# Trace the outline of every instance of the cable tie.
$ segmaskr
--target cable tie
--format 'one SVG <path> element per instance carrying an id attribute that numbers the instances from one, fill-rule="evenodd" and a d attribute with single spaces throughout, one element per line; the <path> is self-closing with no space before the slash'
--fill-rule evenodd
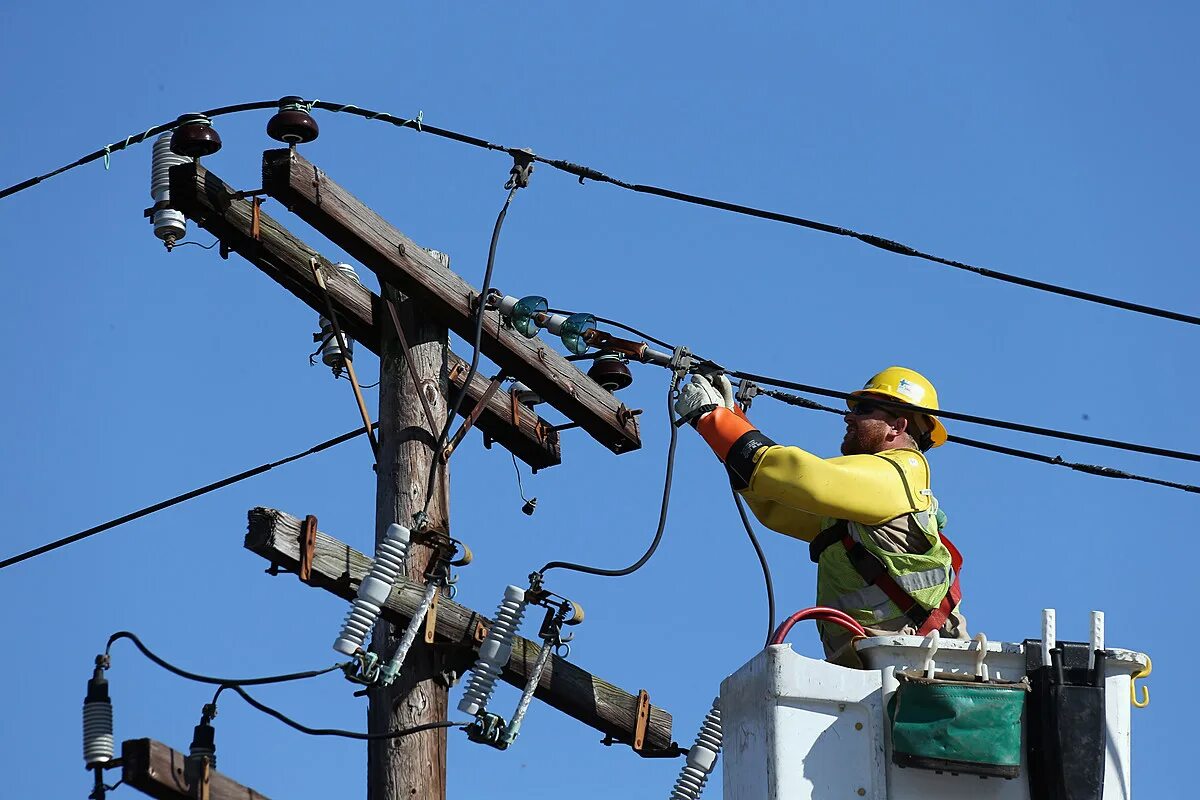
<path id="1" fill-rule="evenodd" d="M 104 150 L 103 157 L 103 162 L 105 170 L 108 171 L 110 168 L 110 146 L 106 145 L 103 149 Z"/>

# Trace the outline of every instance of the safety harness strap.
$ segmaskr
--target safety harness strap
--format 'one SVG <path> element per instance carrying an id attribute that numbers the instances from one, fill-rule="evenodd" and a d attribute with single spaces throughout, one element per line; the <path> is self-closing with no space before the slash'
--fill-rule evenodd
<path id="1" fill-rule="evenodd" d="M 839 541 L 846 550 L 849 562 L 868 585 L 875 585 L 888 596 L 911 622 L 918 627 L 917 634 L 923 636 L 942 627 L 953 611 L 959 604 L 962 598 L 959 576 L 963 562 L 961 554 L 949 539 L 939 532 L 939 536 L 951 555 L 952 580 L 949 589 L 939 605 L 930 612 L 925 609 L 907 593 L 887 570 L 883 562 L 850 535 L 848 523 L 843 519 L 821 532 L 810 544 L 810 558 L 815 564 L 823 551 Z"/>

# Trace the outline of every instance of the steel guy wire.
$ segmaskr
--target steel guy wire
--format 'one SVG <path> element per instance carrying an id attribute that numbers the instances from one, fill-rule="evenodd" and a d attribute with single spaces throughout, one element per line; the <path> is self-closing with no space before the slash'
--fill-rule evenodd
<path id="1" fill-rule="evenodd" d="M 917 258 L 1008 283 L 1106 306 L 1199 326 L 1200 316 L 1173 311 L 1040 281 L 931 254 L 887 238 L 824 222 L 651 185 L 632 183 L 613 177 L 593 168 L 560 159 L 551 159 L 520 149 L 490 142 L 481 138 L 425 124 L 420 113 L 417 119 L 408 119 L 351 105 L 312 100 L 306 106 L 339 113 L 347 113 L 452 140 L 483 149 L 503 152 L 549 166 L 577 177 L 582 184 L 586 179 L 613 185 L 636 192 L 851 238 L 892 253 Z M 113 143 L 60 168 L 0 190 L 0 200 L 64 172 L 102 158 L 106 164 L 111 154 L 176 127 L 177 121 L 173 120 Z M 279 102 L 272 100 L 221 107 L 202 112 L 208 118 L 247 111 L 277 108 Z"/>
<path id="2" fill-rule="evenodd" d="M 154 513 L 265 472 L 277 467 L 319 452 L 362 435 L 366 429 L 359 428 L 328 440 L 299 453 L 245 471 L 152 505 L 85 530 L 35 548 L 0 562 L 1 569 L 41 555 Z"/>

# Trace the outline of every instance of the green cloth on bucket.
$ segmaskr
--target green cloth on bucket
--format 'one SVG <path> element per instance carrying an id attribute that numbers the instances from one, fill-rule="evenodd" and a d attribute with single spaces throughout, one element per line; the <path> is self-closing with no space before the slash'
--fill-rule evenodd
<path id="1" fill-rule="evenodd" d="M 893 759 L 901 765 L 1013 777 L 1021 762 L 1021 720 L 1028 683 L 975 682 L 971 677 L 940 673 L 933 680 L 916 673 L 896 672 L 899 686 L 889 705 L 892 728 Z M 980 765 L 984 770 L 973 770 L 970 765 Z M 1003 768 L 995 771 L 987 770 L 988 766 Z"/>

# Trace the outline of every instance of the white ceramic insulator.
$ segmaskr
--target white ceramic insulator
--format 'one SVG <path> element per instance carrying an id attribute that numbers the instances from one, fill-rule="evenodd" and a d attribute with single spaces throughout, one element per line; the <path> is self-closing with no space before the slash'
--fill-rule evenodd
<path id="1" fill-rule="evenodd" d="M 509 295 L 505 295 L 500 300 L 498 304 L 498 310 L 501 315 L 506 318 L 511 316 L 515 306 L 519 302 L 519 298 Z"/>
<path id="2" fill-rule="evenodd" d="M 547 320 L 544 326 L 549 332 L 555 335 L 561 335 L 562 327 L 567 318 L 564 314 L 551 314 Z"/>
<path id="3" fill-rule="evenodd" d="M 367 575 L 363 580 L 339 636 L 332 647 L 338 652 L 351 657 L 361 649 L 366 639 L 404 566 L 410 539 L 410 530 L 394 522 L 389 527 L 383 540 L 378 546 L 375 559 Z"/>
<path id="4" fill-rule="evenodd" d="M 496 618 L 482 644 L 463 698 L 458 705 L 459 711 L 473 716 L 486 708 L 495 687 L 495 683 L 511 654 L 513 640 L 526 609 L 525 589 L 510 584 L 505 591 L 504 598 L 497 611 Z"/>
<path id="5" fill-rule="evenodd" d="M 83 713 L 83 753 L 85 764 L 89 766 L 110 761 L 114 755 L 113 715 L 111 702 L 84 702 Z"/>
<path id="6" fill-rule="evenodd" d="M 346 354 L 353 360 L 354 340 L 346 336 L 346 353 L 343 352 L 333 326 L 327 318 L 320 316 L 319 320 L 320 334 L 322 343 L 321 352 L 322 362 L 328 367 L 339 371 L 345 368 Z"/>
<path id="7" fill-rule="evenodd" d="M 722 746 L 722 734 L 720 718 L 719 698 L 716 698 L 701 727 L 694 745 L 688 752 L 686 762 L 670 796 L 670 800 L 698 800 L 715 765 Z"/>
<path id="8" fill-rule="evenodd" d="M 156 139 L 153 147 L 150 194 L 155 204 L 169 201 L 169 169 L 174 166 L 187 163 L 192 159 L 173 153 L 170 149 L 171 133 L 165 133 Z M 155 235 L 161 239 L 182 239 L 186 234 L 186 218 L 182 212 L 172 209 L 163 209 L 153 213 L 152 219 Z"/>

